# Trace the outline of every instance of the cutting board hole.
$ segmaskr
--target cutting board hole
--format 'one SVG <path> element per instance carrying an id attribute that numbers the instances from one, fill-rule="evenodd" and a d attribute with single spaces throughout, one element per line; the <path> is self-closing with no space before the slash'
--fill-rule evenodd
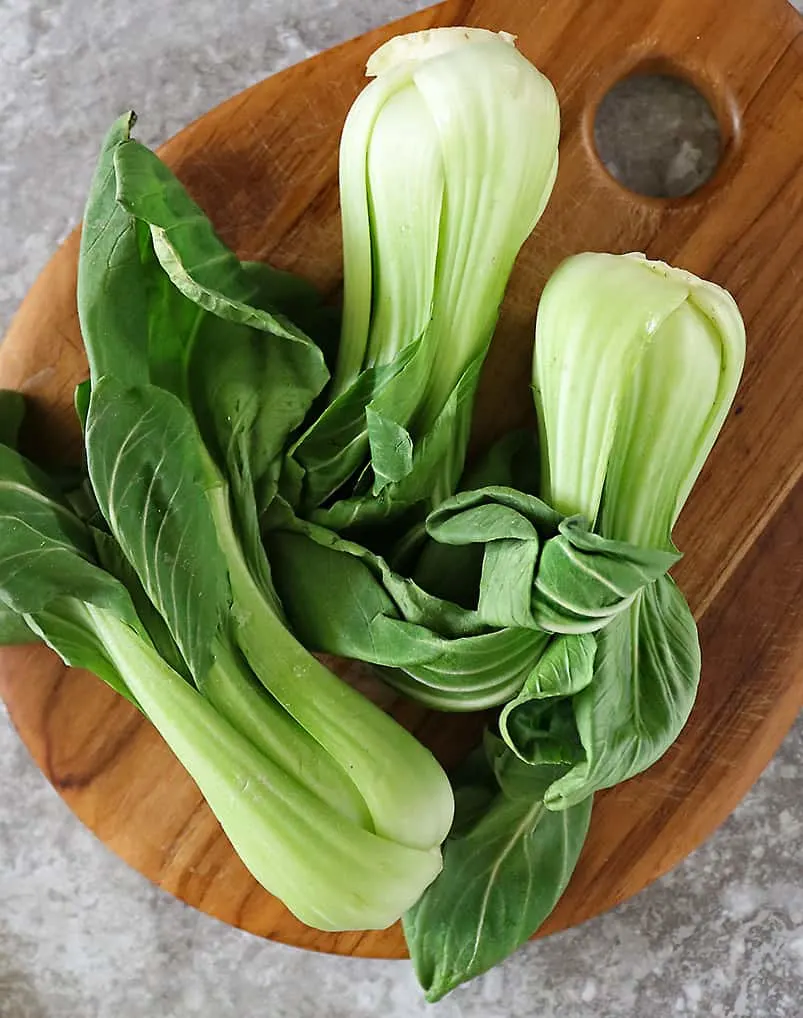
<path id="1" fill-rule="evenodd" d="M 722 133 L 717 117 L 708 101 L 696 87 L 682 77 L 665 73 L 637 73 L 617 82 L 600 101 L 594 119 L 594 141 L 598 156 L 609 173 L 626 188 L 639 194 L 655 198 L 679 198 L 695 192 L 712 177 L 719 164 L 723 147 Z"/>

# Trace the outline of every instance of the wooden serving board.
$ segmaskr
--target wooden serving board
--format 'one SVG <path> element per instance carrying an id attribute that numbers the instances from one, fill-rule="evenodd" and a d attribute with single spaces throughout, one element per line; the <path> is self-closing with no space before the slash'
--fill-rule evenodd
<path id="1" fill-rule="evenodd" d="M 572 884 L 544 931 L 574 925 L 627 898 L 679 861 L 723 820 L 759 775 L 786 733 L 803 701 L 803 41 L 803 22 L 783 0 L 664 0 L 659 5 L 637 0 L 453 0 L 302 63 L 239 94 L 190 126 L 164 146 L 163 154 L 238 254 L 303 273 L 329 293 L 338 289 L 341 271 L 336 150 L 345 113 L 364 82 L 362 71 L 368 55 L 390 34 L 449 24 L 477 25 L 517 33 L 520 47 L 555 83 L 562 105 L 561 171 L 549 210 L 520 258 L 482 385 L 477 413 L 479 441 L 534 419 L 528 388 L 534 311 L 543 282 L 563 257 L 580 250 L 642 251 L 712 278 L 734 292 L 749 328 L 746 371 L 736 405 L 678 528 L 677 542 L 686 555 L 675 572 L 700 622 L 704 664 L 701 692 L 692 719 L 672 750 L 648 773 L 598 797 L 589 838 Z M 401 930 L 327 935 L 302 926 L 246 873 L 194 786 L 152 728 L 132 709 L 86 672 L 68 671 L 44 648 L 13 648 L 0 653 L 0 691 L 22 738 L 40 767 L 78 816 L 113 850 L 163 888 L 230 924 L 309 949 L 364 956 L 401 957 L 405 952 Z M 598 162 L 591 139 L 595 106 L 613 83 L 632 71 L 655 66 L 678 71 L 707 94 L 724 127 L 725 154 L 715 178 L 688 199 L 669 201 L 640 198 L 615 184 Z M 38 453 L 54 460 L 76 455 L 77 435 L 72 408 L 73 387 L 86 373 L 75 307 L 77 235 L 56 253 L 24 302 L 0 351 L 0 385 L 24 390 L 34 406 L 25 439 Z M 478 721 L 433 714 L 398 700 L 391 709 L 449 762 L 459 758 L 478 734 Z"/>

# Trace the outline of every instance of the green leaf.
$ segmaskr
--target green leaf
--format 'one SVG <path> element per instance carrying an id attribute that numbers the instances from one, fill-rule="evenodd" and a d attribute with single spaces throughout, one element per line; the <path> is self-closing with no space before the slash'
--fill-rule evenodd
<path id="1" fill-rule="evenodd" d="M 322 503 L 356 473 L 365 462 L 369 454 L 369 441 L 366 409 L 369 405 L 380 415 L 385 407 L 393 416 L 394 408 L 394 393 L 414 386 L 417 368 L 414 362 L 421 345 L 419 341 L 407 346 L 389 363 L 368 369 L 361 373 L 345 391 L 329 402 L 320 415 L 305 431 L 289 453 L 305 470 L 304 491 L 304 505 L 312 509 Z M 398 378 L 399 384 L 391 385 Z"/>
<path id="2" fill-rule="evenodd" d="M 437 1001 L 456 986 L 487 971 L 529 939 L 551 912 L 567 886 L 585 840 L 591 812 L 591 799 L 558 815 L 545 808 L 544 793 L 561 769 L 549 766 L 529 767 L 490 736 L 484 749 L 479 750 L 455 779 L 456 795 L 455 833 L 446 841 L 443 872 L 404 917 L 404 930 L 413 965 L 429 1001 Z"/>
<path id="3" fill-rule="evenodd" d="M 435 709 L 461 712 L 485 709 L 502 704 L 517 692 L 547 643 L 548 635 L 527 629 L 505 628 L 469 636 L 450 638 L 403 620 L 380 617 L 371 628 L 377 657 L 381 654 L 386 662 L 403 670 L 385 673 L 386 680 L 401 692 Z"/>
<path id="4" fill-rule="evenodd" d="M 88 532 L 63 501 L 60 493 L 41 471 L 19 454 L 5 446 L 0 446 L 0 600 L 20 615 L 40 611 L 67 590 L 77 598 L 118 611 L 121 617 L 134 624 L 130 602 L 119 584 L 93 565 L 93 547 Z"/>
<path id="5" fill-rule="evenodd" d="M 541 539 L 553 533 L 559 522 L 559 517 L 545 503 L 533 496 L 502 486 L 491 486 L 477 490 L 461 492 L 446 501 L 430 514 L 426 522 L 427 532 L 437 543 L 458 545 L 484 544 L 482 567 L 475 601 L 479 615 L 487 624 L 497 626 L 516 626 L 534 628 L 531 606 L 533 585 L 538 567 Z"/>
<path id="6" fill-rule="evenodd" d="M 165 164 L 156 155 L 127 136 L 133 119 L 118 122 L 106 140 L 87 209 L 83 233 L 89 240 L 82 248 L 78 287 L 83 329 L 94 377 L 107 373 L 129 383 L 154 382 L 185 399 L 184 378 L 188 354 L 207 312 L 283 339 L 302 348 L 309 381 L 317 395 L 328 377 L 321 352 L 288 318 L 265 307 L 268 294 L 280 294 L 285 303 L 297 307 L 312 288 L 266 266 L 242 265 L 217 237 L 211 224 Z M 136 296 L 136 307 L 129 306 L 129 290 Z"/>
<path id="7" fill-rule="evenodd" d="M 267 304 L 271 294 L 278 294 L 283 301 L 297 306 L 311 288 L 265 266 L 243 265 L 219 239 L 208 219 L 165 164 L 144 146 L 130 140 L 118 146 L 114 155 L 118 202 L 149 228 L 153 250 L 142 260 L 151 299 L 151 336 L 149 358 L 152 380 L 190 403 L 210 452 L 228 478 L 243 546 L 252 570 L 273 607 L 278 610 L 261 541 L 259 510 L 269 504 L 277 489 L 283 448 L 290 434 L 299 426 L 329 377 L 320 351 L 292 322 Z"/>
<path id="8" fill-rule="evenodd" d="M 484 554 L 484 547 L 480 545 L 446 545 L 427 538 L 422 545 L 416 559 L 407 566 L 416 584 L 434 596 L 451 601 L 469 610 L 476 610 L 478 603 L 477 594 L 480 584 Z"/>
<path id="9" fill-rule="evenodd" d="M 24 397 L 21 393 L 11 390 L 0 390 L 0 444 L 16 448 L 20 429 L 25 413 L 25 402 Z"/>
<path id="10" fill-rule="evenodd" d="M 74 405 L 76 412 L 82 431 L 85 430 L 88 413 L 91 394 L 91 381 L 86 379 L 76 386 L 74 393 Z"/>
<path id="11" fill-rule="evenodd" d="M 212 644 L 231 604 L 227 569 L 205 492 L 207 486 L 221 483 L 206 459 L 206 453 L 189 412 L 175 396 L 155 387 L 126 388 L 113 378 L 103 378 L 94 385 L 86 434 L 88 468 L 100 508 L 127 559 L 132 563 L 150 598 L 166 622 L 194 676 L 203 675 L 211 664 Z"/>
<path id="12" fill-rule="evenodd" d="M 518 700 L 522 702 L 531 699 L 541 699 L 570 696 L 587 687 L 591 683 L 597 642 L 592 634 L 573 634 L 554 638 L 528 678 Z M 506 708 L 507 715 L 515 706 L 515 701 Z"/>
<path id="13" fill-rule="evenodd" d="M 468 607 L 477 606 L 477 600 L 473 593 L 480 586 L 484 549 L 479 545 L 457 545 L 445 544 L 430 537 L 426 529 L 419 526 L 423 533 L 417 536 L 412 532 L 399 545 L 399 549 L 416 548 L 416 556 L 410 567 L 413 577 L 421 587 L 433 594 Z M 467 491 L 489 487 L 507 487 L 529 494 L 537 491 L 538 481 L 537 450 L 533 433 L 526 431 L 510 433 L 494 444 L 489 451 L 467 470 L 461 483 L 461 489 Z M 439 511 L 452 500 L 448 500 L 431 513 L 427 522 L 435 523 Z M 397 559 L 394 551 L 394 565 Z"/>
<path id="14" fill-rule="evenodd" d="M 329 377 L 320 351 L 286 316 L 265 308 L 269 295 L 278 293 L 283 301 L 295 306 L 312 292 L 316 305 L 319 299 L 307 284 L 257 263 L 242 264 L 218 238 L 210 221 L 169 169 L 154 153 L 134 140 L 118 147 L 114 155 L 118 202 L 150 228 L 157 270 L 147 274 L 160 277 L 169 289 L 184 295 L 182 302 L 197 316 L 203 309 L 215 317 L 201 314 L 197 321 L 187 318 L 176 331 L 192 335 L 180 347 L 191 351 L 195 367 L 195 397 L 199 378 L 207 382 L 205 409 L 227 403 L 217 422 L 218 428 L 232 405 L 251 404 L 244 415 L 259 430 L 252 443 L 269 463 L 273 461 L 289 435 L 299 424 Z M 155 302 L 151 316 L 158 321 L 169 308 Z M 227 432 L 238 433 L 238 421 Z M 253 464 L 256 477 L 264 471 Z"/>
<path id="15" fill-rule="evenodd" d="M 531 602 L 532 598 L 532 584 L 537 564 L 539 547 L 537 541 L 497 540 L 487 546 L 484 554 L 478 610 L 482 618 L 490 624 L 501 626 L 532 626 Z"/>
<path id="16" fill-rule="evenodd" d="M 527 678 L 517 697 L 505 706 L 500 716 L 499 725 L 502 737 L 519 758 L 528 763 L 542 762 L 573 763 L 584 757 L 574 719 L 570 697 L 586 688 L 592 680 L 596 640 L 591 634 L 573 634 L 554 638 Z"/>
<path id="17" fill-rule="evenodd" d="M 261 310 L 277 310 L 298 325 L 298 319 L 306 314 L 311 315 L 314 322 L 321 322 L 319 316 L 325 306 L 321 295 L 314 285 L 305 279 L 291 272 L 278 269 L 265 262 L 255 261 L 242 261 L 240 265 L 241 272 L 248 281 L 249 302 Z M 332 312 L 336 313 L 336 309 L 328 308 L 325 312 L 327 319 Z M 308 335 L 307 329 L 302 325 L 302 330 Z"/>
<path id="18" fill-rule="evenodd" d="M 382 586 L 394 604 L 397 612 L 407 620 L 453 636 L 470 635 L 488 630 L 476 613 L 453 603 L 433 596 L 419 587 L 414 581 L 395 572 L 384 558 L 370 549 L 306 519 L 296 516 L 283 500 L 278 499 L 264 519 L 266 538 L 270 543 L 274 538 L 282 539 L 285 532 L 299 535 L 330 553 L 327 557 L 317 561 L 313 570 L 322 569 L 335 579 L 341 567 L 339 557 L 346 556 L 357 559 L 367 571 L 367 575 Z M 315 548 L 304 549 L 304 542 L 300 542 L 294 555 L 318 555 Z"/>
<path id="19" fill-rule="evenodd" d="M 430 430 L 422 436 L 413 435 L 414 443 L 412 469 L 402 480 L 386 485 L 379 495 L 357 495 L 337 501 L 329 507 L 317 509 L 309 513 L 309 518 L 320 525 L 339 531 L 360 527 L 374 527 L 400 517 L 413 508 L 419 508 L 421 517 L 453 493 L 463 469 L 470 428 L 474 395 L 482 362 L 482 357 L 473 360 L 460 379 Z M 390 414 L 399 421 L 403 415 L 396 415 L 391 402 Z"/>
<path id="20" fill-rule="evenodd" d="M 31 632 L 58 654 L 68 666 L 84 669 L 91 672 L 139 709 L 136 698 L 108 655 L 101 641 L 97 639 L 86 604 L 75 598 L 64 596 L 52 600 L 46 609 L 25 616 Z"/>
<path id="21" fill-rule="evenodd" d="M 537 539 L 539 531 L 550 533 L 557 529 L 561 519 L 552 509 L 538 498 L 505 486 L 489 486 L 475 490 L 462 491 L 440 504 L 427 518 L 427 532 L 440 543 L 461 544 L 511 539 L 528 540 Z"/>
<path id="22" fill-rule="evenodd" d="M 236 447 L 245 450 L 256 483 L 260 482 L 273 470 L 278 474 L 278 462 L 289 436 L 299 426 L 323 383 L 324 377 L 315 369 L 311 371 L 307 347 L 302 344 L 278 340 L 234 323 L 207 316 L 199 331 L 189 366 L 192 404 L 208 443 L 223 464 L 229 462 L 231 450 Z"/>
<path id="23" fill-rule="evenodd" d="M 147 349 L 150 321 L 147 286 L 141 268 L 141 248 L 144 238 L 134 219 L 116 202 L 115 152 L 128 138 L 136 118 L 132 111 L 116 120 L 105 139 L 90 189 L 83 221 L 78 272 L 77 299 L 80 324 L 93 381 L 109 373 L 129 385 L 146 384 L 149 380 Z"/>
<path id="24" fill-rule="evenodd" d="M 393 601 L 364 561 L 357 557 L 324 547 L 302 533 L 271 531 L 266 534 L 266 542 L 276 587 L 293 631 L 304 645 L 317 650 L 370 661 L 375 656 L 370 627 L 376 618 L 385 613 L 396 614 Z"/>
<path id="25" fill-rule="evenodd" d="M 239 537 L 250 568 L 278 612 L 261 535 L 260 511 L 269 506 L 277 491 L 284 446 L 291 432 L 300 424 L 318 392 L 320 377 L 310 373 L 306 347 L 301 344 L 277 339 L 208 315 L 200 328 L 190 363 L 189 385 L 193 409 L 208 449 L 229 481 Z"/>
<path id="26" fill-rule="evenodd" d="M 164 619 L 156 609 L 147 594 L 135 570 L 112 535 L 104 530 L 92 526 L 91 530 L 99 563 L 107 572 L 120 581 L 129 593 L 138 617 L 160 657 L 176 672 L 186 679 L 191 679 L 188 669 Z"/>
<path id="27" fill-rule="evenodd" d="M 296 521 L 297 531 L 270 529 L 266 537 L 275 582 L 292 628 L 304 644 L 317 650 L 371 662 L 389 670 L 382 673 L 391 685 L 420 701 L 442 710 L 475 710 L 501 703 L 517 692 L 550 637 L 534 630 L 508 629 L 488 631 L 474 613 L 428 595 L 409 580 L 394 574 L 379 557 L 316 526 Z"/>
<path id="28" fill-rule="evenodd" d="M 532 765 L 549 764 L 553 765 L 578 763 L 586 758 L 577 730 L 571 698 L 554 700 L 528 700 L 509 722 L 505 737 L 506 742 L 523 762 Z"/>
<path id="29" fill-rule="evenodd" d="M 138 221 L 117 200 L 118 183 L 115 161 L 120 150 L 131 144 L 129 132 L 134 120 L 133 115 L 116 122 L 104 143 L 85 212 L 78 275 L 78 305 L 81 328 L 93 383 L 106 374 L 128 385 L 156 383 L 186 400 L 185 374 L 186 357 L 202 311 L 177 291 L 161 268 L 154 253 L 148 223 Z M 88 408 L 88 392 L 78 392 L 76 407 L 83 424 Z"/>
<path id="30" fill-rule="evenodd" d="M 694 703 L 700 674 L 700 651 L 696 626 L 685 599 L 669 577 L 663 576 L 639 594 L 632 606 L 598 633 L 593 680 L 574 699 L 576 725 L 587 757 L 551 786 L 544 799 L 551 810 L 567 809 L 597 790 L 611 787 L 647 769 L 665 753 L 685 725 Z"/>
<path id="31" fill-rule="evenodd" d="M 534 589 L 533 616 L 539 626 L 551 632 L 590 632 L 601 628 L 617 615 L 627 611 L 639 593 L 670 569 L 682 557 L 677 552 L 642 547 L 606 538 L 591 532 L 582 517 L 570 517 L 561 521 L 558 535 L 546 542 L 540 560 Z"/>
<path id="32" fill-rule="evenodd" d="M 187 379 L 189 360 L 200 329 L 209 315 L 205 310 L 194 304 L 175 287 L 160 265 L 156 257 L 146 223 L 136 222 L 143 237 L 141 247 L 141 274 L 148 297 L 148 334 L 143 338 L 146 343 L 148 368 L 150 382 L 174 394 L 183 402 L 189 404 L 190 396 Z"/>
<path id="33" fill-rule="evenodd" d="M 273 313 L 250 303 L 253 292 L 253 283 L 237 258 L 218 238 L 210 221 L 165 164 L 148 148 L 132 139 L 116 147 L 113 154 L 117 202 L 130 214 L 149 226 L 156 257 L 173 284 L 193 304 L 225 319 L 307 345 L 321 368 L 325 371 L 321 354 L 300 330 L 280 313 Z"/>
<path id="34" fill-rule="evenodd" d="M 135 631 L 141 627 L 128 594 L 122 585 L 94 564 L 92 542 L 87 530 L 73 514 L 49 479 L 22 456 L 4 445 L 0 447 L 0 643 L 30 642 L 37 637 L 57 651 L 66 663 L 91 670 L 124 696 L 134 701 L 127 687 L 83 626 L 81 615 L 85 603 L 109 610 Z"/>
<path id="35" fill-rule="evenodd" d="M 322 296 L 316 288 L 306 280 L 290 272 L 277 269 L 264 262 L 241 262 L 242 274 L 249 284 L 250 296 L 247 301 L 255 307 L 273 314 L 278 312 L 297 326 L 309 337 L 322 352 L 327 368 L 330 373 L 336 357 L 340 334 L 340 311 L 338 307 L 324 303 Z"/>
<path id="36" fill-rule="evenodd" d="M 440 544 L 464 545 L 473 543 L 484 546 L 482 567 L 476 603 L 479 616 L 489 625 L 535 627 L 549 632 L 564 633 L 595 632 L 612 618 L 627 609 L 639 592 L 668 570 L 680 557 L 677 552 L 640 547 L 591 533 L 582 517 L 562 518 L 541 499 L 501 485 L 461 492 L 441 504 L 426 518 L 427 533 Z"/>
<path id="37" fill-rule="evenodd" d="M 411 472 L 413 465 L 413 443 L 409 433 L 403 426 L 376 411 L 369 405 L 366 409 L 366 422 L 370 448 L 371 462 L 374 473 L 373 495 L 379 494 L 389 483 L 398 483 Z"/>
<path id="38" fill-rule="evenodd" d="M 20 645 L 37 642 L 38 638 L 32 631 L 26 622 L 24 617 L 20 615 L 4 603 L 0 603 L 0 646 L 9 646 Z"/>

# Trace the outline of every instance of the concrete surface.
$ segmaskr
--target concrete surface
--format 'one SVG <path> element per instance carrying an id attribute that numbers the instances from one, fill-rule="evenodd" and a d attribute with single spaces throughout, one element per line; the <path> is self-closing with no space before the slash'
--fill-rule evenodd
<path id="1" fill-rule="evenodd" d="M 79 824 L 33 766 L 4 716 L 0 718 L 0 1018 L 366 1018 L 378 1015 L 406 1018 L 432 1013 L 445 1018 L 664 1018 L 681 1014 L 713 1018 L 800 1018 L 803 1014 L 803 859 L 799 851 L 802 832 L 803 726 L 799 723 L 749 797 L 716 835 L 676 870 L 634 900 L 579 929 L 527 947 L 490 975 L 458 991 L 433 1011 L 424 1004 L 407 963 L 368 962 L 318 956 L 260 941 L 198 914 L 155 889 L 106 850 Z M 51 252 L 78 219 L 99 140 L 113 116 L 133 104 L 141 115 L 139 137 L 157 143 L 212 105 L 273 71 L 381 22 L 425 5 L 415 0 L 197 0 L 193 4 L 170 0 L 61 0 L 0 0 L 0 332 Z"/>

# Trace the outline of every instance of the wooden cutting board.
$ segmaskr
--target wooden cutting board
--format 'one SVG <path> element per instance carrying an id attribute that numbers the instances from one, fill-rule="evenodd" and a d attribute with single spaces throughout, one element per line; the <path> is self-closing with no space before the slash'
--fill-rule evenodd
<path id="1" fill-rule="evenodd" d="M 665 0 L 657 5 L 638 0 L 453 0 L 302 63 L 239 94 L 190 126 L 164 146 L 163 154 L 241 258 L 262 259 L 306 275 L 328 292 L 337 290 L 341 271 L 337 179 L 337 140 L 347 110 L 363 83 L 366 57 L 390 34 L 449 24 L 477 25 L 517 33 L 521 50 L 554 81 L 562 104 L 561 168 L 551 205 L 517 265 L 497 338 L 485 370 L 477 414 L 480 441 L 534 418 L 527 388 L 535 304 L 546 277 L 565 256 L 581 250 L 642 251 L 711 278 L 732 290 L 747 320 L 748 352 L 744 380 L 730 419 L 682 518 L 676 537 L 686 556 L 675 572 L 700 622 L 704 664 L 701 692 L 692 719 L 672 750 L 648 773 L 598 797 L 590 836 L 571 886 L 544 930 L 553 931 L 575 924 L 627 898 L 678 862 L 725 818 L 764 768 L 794 719 L 803 699 L 803 72 L 803 22 L 783 0 Z M 44 648 L 13 648 L 0 653 L 0 693 L 36 762 L 78 816 L 112 849 L 161 887 L 219 918 L 266 937 L 321 951 L 398 958 L 406 953 L 399 926 L 377 933 L 322 934 L 302 926 L 246 873 L 194 786 L 151 727 L 89 674 L 67 670 Z M 591 142 L 594 107 L 614 82 L 635 70 L 658 67 L 673 70 L 698 84 L 720 117 L 726 148 L 717 176 L 688 199 L 665 201 L 638 197 L 616 184 L 599 164 Z M 34 408 L 25 439 L 39 454 L 54 460 L 76 455 L 77 436 L 72 407 L 73 387 L 86 373 L 75 307 L 77 238 L 74 234 L 56 254 L 25 300 L 0 351 L 0 384 L 25 391 Z M 430 714 L 409 702 L 395 701 L 391 709 L 449 762 L 459 758 L 478 734 L 477 720 Z"/>

